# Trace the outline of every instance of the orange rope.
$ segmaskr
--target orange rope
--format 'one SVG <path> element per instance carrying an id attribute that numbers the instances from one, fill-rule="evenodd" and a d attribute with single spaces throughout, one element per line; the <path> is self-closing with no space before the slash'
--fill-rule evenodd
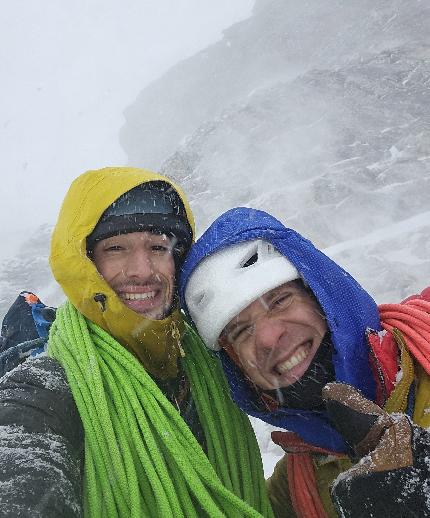
<path id="1" fill-rule="evenodd" d="M 399 304 L 383 304 L 378 307 L 379 309 L 382 327 L 387 331 L 392 333 L 394 329 L 398 329 L 402 333 L 407 348 L 423 367 L 430 376 L 430 299 L 430 292 L 428 288 L 421 293 L 423 294 L 410 297 Z"/>
<path id="2" fill-rule="evenodd" d="M 332 454 L 328 450 L 314 446 L 308 444 L 292 432 L 273 431 L 272 434 L 272 439 L 275 443 L 280 445 L 287 453 L 287 472 L 290 495 L 294 510 L 298 518 L 328 518 L 319 494 L 314 465 L 312 458 L 311 453 L 317 453 Z"/>
<path id="3" fill-rule="evenodd" d="M 287 455 L 287 467 L 290 493 L 294 509 L 298 518 L 328 518 L 322 503 L 317 487 L 314 465 L 310 454 L 292 454 Z"/>

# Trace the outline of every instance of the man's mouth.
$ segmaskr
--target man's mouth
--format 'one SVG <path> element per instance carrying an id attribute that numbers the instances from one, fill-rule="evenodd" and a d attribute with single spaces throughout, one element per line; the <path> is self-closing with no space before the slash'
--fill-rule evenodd
<path id="1" fill-rule="evenodd" d="M 139 293 L 122 293 L 120 294 L 120 298 L 124 300 L 141 300 L 154 299 L 156 295 L 156 291 L 149 291 L 151 292 Z"/>
<path id="2" fill-rule="evenodd" d="M 300 345 L 294 352 L 294 353 L 285 360 L 276 365 L 274 369 L 278 374 L 283 374 L 289 371 L 302 362 L 308 357 L 312 348 L 312 341 L 309 341 L 304 344 Z"/>

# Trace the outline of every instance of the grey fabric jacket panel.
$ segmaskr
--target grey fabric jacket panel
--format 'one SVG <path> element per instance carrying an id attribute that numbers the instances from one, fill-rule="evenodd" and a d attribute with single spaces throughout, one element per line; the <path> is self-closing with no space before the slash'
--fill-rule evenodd
<path id="1" fill-rule="evenodd" d="M 53 359 L 46 357 L 41 357 L 26 361 L 0 379 L 0 517 L 13 517 L 76 518 L 82 516 L 82 492 L 83 454 L 84 438 L 82 424 L 62 367 Z"/>

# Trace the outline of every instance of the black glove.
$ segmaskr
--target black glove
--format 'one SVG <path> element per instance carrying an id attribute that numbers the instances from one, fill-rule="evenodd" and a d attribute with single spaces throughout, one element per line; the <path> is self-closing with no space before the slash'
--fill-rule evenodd
<path id="1" fill-rule="evenodd" d="M 340 516 L 357 518 L 366 517 L 402 518 L 409 517 L 430 517 L 430 434 L 418 426 L 413 425 L 405 414 L 389 414 L 377 405 L 363 397 L 358 391 L 349 385 L 338 383 L 330 383 L 323 388 L 323 395 L 329 415 L 335 426 L 351 448 L 353 460 L 358 462 L 334 481 L 332 488 L 332 499 Z"/>

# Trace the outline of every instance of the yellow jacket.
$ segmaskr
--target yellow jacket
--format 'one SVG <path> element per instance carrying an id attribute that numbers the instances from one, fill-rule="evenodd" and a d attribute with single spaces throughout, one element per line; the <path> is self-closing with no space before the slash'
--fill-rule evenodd
<path id="1" fill-rule="evenodd" d="M 140 184 L 156 180 L 161 180 L 171 185 L 180 196 L 186 210 L 187 217 L 194 234 L 194 219 L 188 203 L 182 191 L 167 178 L 147 170 L 127 167 L 110 167 L 104 169 L 89 171 L 78 177 L 72 184 L 64 200 L 52 238 L 51 245 L 50 263 L 55 278 L 72 304 L 86 317 L 104 329 L 135 354 L 150 373 L 160 378 L 174 377 L 177 372 L 177 359 L 180 349 L 179 340 L 184 325 L 177 307 L 165 320 L 151 320 L 132 311 L 124 305 L 98 272 L 93 262 L 88 258 L 86 248 L 86 238 L 91 233 L 104 211 L 121 195 Z M 98 294 L 103 294 L 105 298 L 105 307 L 100 306 Z"/>

